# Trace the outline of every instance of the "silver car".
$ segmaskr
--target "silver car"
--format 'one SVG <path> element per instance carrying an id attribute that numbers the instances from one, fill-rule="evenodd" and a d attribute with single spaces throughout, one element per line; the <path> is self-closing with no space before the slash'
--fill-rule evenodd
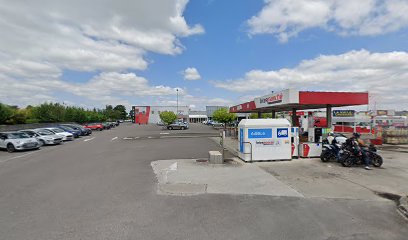
<path id="1" fill-rule="evenodd" d="M 56 135 L 61 136 L 63 141 L 70 141 L 74 140 L 74 138 L 73 134 L 70 133 L 58 128 L 51 127 L 49 128 L 39 128 L 34 130 L 39 131 L 44 131 L 49 132 Z"/>
<path id="2" fill-rule="evenodd" d="M 18 132 L 23 132 L 30 136 L 35 138 L 39 141 L 41 145 L 54 145 L 61 144 L 62 142 L 62 137 L 58 135 L 54 134 L 50 133 L 52 132 L 41 130 L 34 130 L 28 129 L 30 130 L 21 130 Z"/>
<path id="3" fill-rule="evenodd" d="M 167 129 L 171 130 L 175 129 L 179 129 L 184 130 L 189 128 L 189 127 L 188 123 L 182 122 L 175 122 L 167 126 Z"/>
<path id="4" fill-rule="evenodd" d="M 37 140 L 38 139 L 29 136 L 25 133 L 21 132 L 1 132 L 0 135 L 0 148 L 5 148 L 9 152 L 13 152 L 17 150 L 38 149 L 39 149 L 41 145 Z"/>

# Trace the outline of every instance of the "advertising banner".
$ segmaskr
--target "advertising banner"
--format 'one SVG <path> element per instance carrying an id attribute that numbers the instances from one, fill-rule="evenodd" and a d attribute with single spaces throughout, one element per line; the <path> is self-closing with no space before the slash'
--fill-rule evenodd
<path id="1" fill-rule="evenodd" d="M 260 108 L 265 107 L 280 105 L 292 103 L 299 103 L 299 91 L 292 89 L 287 89 L 279 92 L 275 92 L 261 97 L 255 98 L 255 104 L 256 108 Z"/>
<path id="2" fill-rule="evenodd" d="M 355 111 L 353 110 L 333 110 L 333 117 L 354 117 L 355 115 Z"/>

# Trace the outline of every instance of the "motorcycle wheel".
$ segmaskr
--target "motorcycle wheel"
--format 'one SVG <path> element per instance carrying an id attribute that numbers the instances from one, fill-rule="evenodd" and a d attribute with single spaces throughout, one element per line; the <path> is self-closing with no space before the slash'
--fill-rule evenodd
<path id="1" fill-rule="evenodd" d="M 341 162 L 342 166 L 347 167 L 351 167 L 353 164 L 353 159 L 350 155 L 346 155 L 345 157 L 344 155 Z"/>
<path id="2" fill-rule="evenodd" d="M 372 162 L 374 167 L 381 167 L 382 163 L 383 165 L 383 160 L 381 156 L 377 154 L 372 154 Z"/>
<path id="3" fill-rule="evenodd" d="M 322 162 L 327 162 L 332 161 L 336 159 L 335 155 L 329 152 L 325 152 L 321 154 L 321 158 L 320 156 Z"/>

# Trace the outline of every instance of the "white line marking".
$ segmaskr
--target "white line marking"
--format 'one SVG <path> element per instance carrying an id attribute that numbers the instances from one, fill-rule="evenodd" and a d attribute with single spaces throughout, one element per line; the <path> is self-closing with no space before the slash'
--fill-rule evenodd
<path id="1" fill-rule="evenodd" d="M 8 162 L 7 161 L 19 158 L 24 157 L 28 155 L 30 155 L 39 151 L 40 151 L 42 150 L 38 150 L 36 151 L 30 152 L 25 154 L 13 157 L 2 161 L 0 161 L 0 163 Z"/>
<path id="2" fill-rule="evenodd" d="M 135 139 L 139 139 L 141 137 L 135 137 Z"/>
<path id="3" fill-rule="evenodd" d="M 117 137 L 115 137 L 110 140 L 113 141 L 119 138 Z"/>
<path id="4" fill-rule="evenodd" d="M 167 135 L 171 133 L 164 132 L 159 133 L 162 135 Z"/>
<path id="5" fill-rule="evenodd" d="M 129 137 L 125 137 L 122 139 L 126 140 L 130 140 L 134 138 Z"/>
<path id="6" fill-rule="evenodd" d="M 149 135 L 148 139 L 154 138 L 150 136 Z"/>
<path id="7" fill-rule="evenodd" d="M 84 139 L 85 142 L 90 141 L 96 138 L 94 137 L 88 139 Z"/>

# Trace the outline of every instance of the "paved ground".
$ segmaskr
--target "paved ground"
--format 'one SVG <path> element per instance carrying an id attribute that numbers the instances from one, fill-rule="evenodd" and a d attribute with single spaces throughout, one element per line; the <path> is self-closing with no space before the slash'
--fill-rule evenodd
<path id="1" fill-rule="evenodd" d="M 61 146 L 43 148 L 39 151 L 10 154 L 6 152 L 0 152 L 0 238 L 9 240 L 18 239 L 42 240 L 47 239 L 314 239 L 405 239 L 408 234 L 407 222 L 396 212 L 394 202 L 388 201 L 349 199 L 282 197 L 255 195 L 206 194 L 190 196 L 157 195 L 157 180 L 151 166 L 152 161 L 172 159 L 198 159 L 207 157 L 208 151 L 219 148 L 213 140 L 193 134 L 189 138 L 186 133 L 198 133 L 210 135 L 216 132 L 210 130 L 205 126 L 194 126 L 181 137 L 176 132 L 163 131 L 155 126 L 124 125 L 110 131 L 97 132 L 93 136 L 79 139 Z"/>

